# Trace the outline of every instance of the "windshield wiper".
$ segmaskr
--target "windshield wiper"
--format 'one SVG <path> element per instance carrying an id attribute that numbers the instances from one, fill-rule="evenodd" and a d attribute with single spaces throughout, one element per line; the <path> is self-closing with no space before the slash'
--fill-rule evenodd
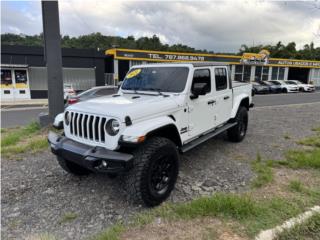
<path id="1" fill-rule="evenodd" d="M 122 90 L 127 90 L 132 91 L 136 94 L 140 94 L 136 91 L 140 89 L 136 88 L 125 88 Z"/>
<path id="2" fill-rule="evenodd" d="M 155 91 L 159 93 L 157 94 L 164 96 L 169 96 L 161 92 L 159 88 L 147 88 L 145 89 L 140 89 L 142 90 L 151 91 Z"/>

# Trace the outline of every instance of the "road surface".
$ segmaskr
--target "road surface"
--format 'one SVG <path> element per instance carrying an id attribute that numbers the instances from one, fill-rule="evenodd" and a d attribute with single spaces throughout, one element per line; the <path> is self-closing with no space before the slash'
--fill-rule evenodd
<path id="1" fill-rule="evenodd" d="M 259 95 L 255 95 L 254 98 L 255 107 L 274 106 L 280 105 L 297 104 L 311 103 L 316 102 L 320 102 L 320 91 L 312 93 L 299 93 L 281 94 Z M 4 128 L 12 127 L 21 125 L 25 125 L 33 121 L 37 120 L 39 113 L 47 111 L 47 108 L 37 108 L 33 108 L 9 109 L 1 109 L 1 127 Z"/>
<path id="2" fill-rule="evenodd" d="M 15 108 L 7 109 L 1 109 L 1 128 L 5 128 L 19 126 L 26 125 L 33 121 L 37 121 L 39 113 L 43 112 L 47 112 L 49 110 L 45 107 L 27 107 L 25 108 L 19 108 L 13 109 Z"/>
<path id="3" fill-rule="evenodd" d="M 316 91 L 318 92 L 308 93 L 298 93 L 278 94 L 258 95 L 254 95 L 254 101 L 255 107 L 270 106 L 286 105 L 291 104 L 300 104 L 307 103 L 320 102 L 320 91 Z"/>

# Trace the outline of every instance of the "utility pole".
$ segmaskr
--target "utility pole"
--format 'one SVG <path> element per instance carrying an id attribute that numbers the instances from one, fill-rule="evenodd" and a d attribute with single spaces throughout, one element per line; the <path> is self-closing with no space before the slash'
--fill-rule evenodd
<path id="1" fill-rule="evenodd" d="M 56 115 L 64 111 L 63 83 L 62 64 L 61 41 L 59 22 L 59 18 L 58 1 L 49 1 L 41 0 L 42 8 L 43 29 L 44 41 L 44 56 L 47 69 L 48 93 L 48 97 L 49 117 L 43 118 L 43 123 L 41 123 L 41 116 L 40 121 L 41 125 L 49 124 L 53 122 Z"/>

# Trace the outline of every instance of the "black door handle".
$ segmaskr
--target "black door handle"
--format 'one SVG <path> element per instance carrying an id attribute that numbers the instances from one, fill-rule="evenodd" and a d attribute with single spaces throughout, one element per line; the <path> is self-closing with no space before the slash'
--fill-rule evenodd
<path id="1" fill-rule="evenodd" d="M 225 100 L 229 99 L 230 97 L 229 96 L 225 96 L 224 99 Z"/>
<path id="2" fill-rule="evenodd" d="M 207 102 L 209 106 L 211 103 L 212 105 L 217 102 L 215 100 L 211 100 Z"/>

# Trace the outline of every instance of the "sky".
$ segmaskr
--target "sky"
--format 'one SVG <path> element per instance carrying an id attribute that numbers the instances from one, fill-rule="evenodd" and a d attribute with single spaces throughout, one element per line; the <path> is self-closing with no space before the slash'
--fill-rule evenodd
<path id="1" fill-rule="evenodd" d="M 97 32 L 107 35 L 126 37 L 132 35 L 136 37 L 158 35 L 163 43 L 173 44 L 180 43 L 199 49 L 205 49 L 217 52 L 237 52 L 242 43 L 251 46 L 261 44 L 275 44 L 279 41 L 286 43 L 293 41 L 297 43 L 297 48 L 301 48 L 307 43 L 314 42 L 315 46 L 320 46 L 320 1 L 264 1 L 260 0 L 230 1 L 174 1 L 162 0 L 154 1 L 112 0 L 59 0 L 60 30 L 63 35 L 77 36 Z M 42 33 L 41 1 L 1 1 L 1 33 L 11 33 L 32 35 Z"/>

